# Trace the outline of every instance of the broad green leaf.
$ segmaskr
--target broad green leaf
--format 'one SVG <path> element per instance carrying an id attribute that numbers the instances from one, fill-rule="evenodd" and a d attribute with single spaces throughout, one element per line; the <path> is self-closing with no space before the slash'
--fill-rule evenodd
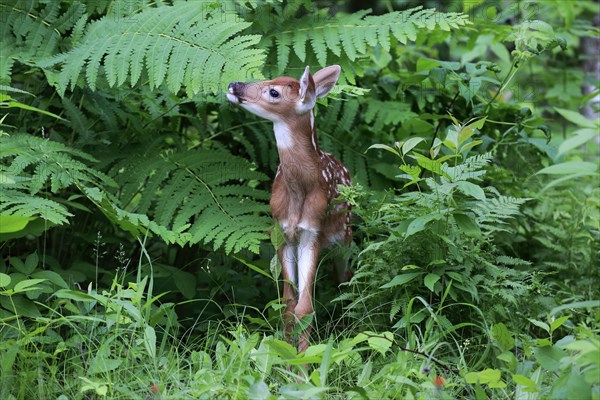
<path id="1" fill-rule="evenodd" d="M 518 385 L 523 386 L 522 390 L 525 392 L 536 392 L 538 391 L 537 386 L 535 382 L 529 378 L 523 375 L 515 374 L 513 374 L 512 377 L 514 382 Z"/>
<path id="2" fill-rule="evenodd" d="M 22 230 L 26 227 L 28 223 L 37 218 L 32 216 L 5 215 L 0 215 L 0 233 L 8 233 L 17 232 Z"/>
<path id="3" fill-rule="evenodd" d="M 400 153 L 395 149 L 394 148 L 387 145 L 381 144 L 374 144 L 367 148 L 367 151 L 373 149 L 383 149 L 388 151 L 400 157 Z"/>
<path id="4" fill-rule="evenodd" d="M 486 115 L 485 117 L 478 119 L 475 121 L 468 124 L 467 127 L 474 129 L 478 129 L 478 130 L 482 129 L 486 121 L 487 117 Z"/>
<path id="5" fill-rule="evenodd" d="M 10 285 L 11 279 L 9 275 L 2 273 L 0 273 L 0 288 L 9 286 Z"/>
<path id="6" fill-rule="evenodd" d="M 88 362 L 90 366 L 87 372 L 91 375 L 101 374 L 118 369 L 122 364 L 124 360 L 119 358 L 110 358 L 103 356 L 98 356 Z"/>
<path id="7" fill-rule="evenodd" d="M 580 127 L 585 128 L 593 128 L 597 129 L 600 125 L 596 122 L 587 118 L 581 114 L 577 112 L 571 110 L 559 108 L 555 107 L 555 110 L 562 116 L 569 121 Z"/>
<path id="8" fill-rule="evenodd" d="M 551 334 L 553 332 L 564 324 L 571 316 L 569 315 L 561 317 L 560 317 L 551 322 L 550 326 L 550 330 Z"/>
<path id="9" fill-rule="evenodd" d="M 462 153 L 468 152 L 470 149 L 483 143 L 483 141 L 481 140 L 475 140 L 465 144 L 464 146 L 460 147 L 459 152 Z"/>
<path id="10" fill-rule="evenodd" d="M 440 276 L 434 273 L 428 273 L 424 278 L 424 284 L 430 291 L 434 292 L 434 287 L 436 282 L 440 280 Z"/>
<path id="11" fill-rule="evenodd" d="M 39 289 L 39 288 L 34 285 L 36 285 L 47 280 L 48 279 L 27 279 L 17 283 L 14 288 L 14 293 L 26 292 L 27 291 Z"/>
<path id="12" fill-rule="evenodd" d="M 557 157 L 567 153 L 572 150 L 583 145 L 584 144 L 599 135 L 598 129 L 579 129 L 572 133 L 572 135 L 561 143 L 558 150 Z"/>
<path id="13" fill-rule="evenodd" d="M 474 219 L 469 216 L 465 214 L 459 213 L 453 213 L 453 217 L 458 226 L 465 235 L 469 237 L 481 237 L 481 230 L 479 226 Z"/>
<path id="14" fill-rule="evenodd" d="M 153 327 L 149 325 L 146 325 L 144 331 L 144 344 L 150 358 L 155 359 L 156 357 L 156 333 Z"/>
<path id="15" fill-rule="evenodd" d="M 427 71 L 433 68 L 439 67 L 441 63 L 437 60 L 426 58 L 420 58 L 417 60 L 416 69 L 416 73 L 420 72 Z"/>
<path id="16" fill-rule="evenodd" d="M 247 394 L 249 399 L 258 400 L 266 400 L 271 397 L 271 393 L 267 384 L 264 381 L 260 380 L 250 385 Z"/>
<path id="17" fill-rule="evenodd" d="M 416 218 L 410 222 L 406 229 L 405 235 L 405 239 L 425 229 L 426 225 L 430 222 L 434 220 L 438 220 L 442 218 L 443 214 L 436 213 L 434 214 L 429 214 L 420 216 Z"/>
<path id="18" fill-rule="evenodd" d="M 419 154 L 414 154 L 414 158 L 416 159 L 418 164 L 423 168 L 437 175 L 442 175 L 448 178 L 450 177 L 442 169 L 442 163 L 438 160 L 433 160 Z"/>
<path id="19" fill-rule="evenodd" d="M 27 275 L 32 273 L 37 267 L 39 262 L 39 258 L 36 252 L 30 254 L 26 257 L 25 264 L 26 271 L 20 271 Z"/>
<path id="20" fill-rule="evenodd" d="M 483 384 L 487 384 L 499 382 L 501 378 L 501 374 L 500 370 L 494 369 L 489 369 L 489 368 L 482 371 L 476 372 L 470 372 L 465 375 L 466 382 L 473 384 L 478 383 Z"/>
<path id="21" fill-rule="evenodd" d="M 273 339 L 263 342 L 272 350 L 282 359 L 287 360 L 293 359 L 297 357 L 297 351 L 295 347 L 288 343 L 284 341 L 277 339 Z"/>
<path id="22" fill-rule="evenodd" d="M 582 373 L 577 368 L 571 368 L 570 370 L 566 371 L 553 383 L 549 398 L 554 399 L 595 399 L 597 395 L 592 393 L 592 387 L 589 382 L 587 382 Z M 594 378 L 597 387 L 597 374 Z"/>
<path id="23" fill-rule="evenodd" d="M 548 313 L 552 316 L 566 309 L 592 308 L 600 308 L 600 300 L 591 300 L 589 301 L 582 301 L 565 304 L 554 308 Z"/>
<path id="24" fill-rule="evenodd" d="M 505 324 L 501 323 L 497 323 L 492 328 L 492 336 L 494 341 L 499 345 L 502 350 L 507 351 L 512 350 L 515 344 L 515 340 L 508 329 Z"/>
<path id="25" fill-rule="evenodd" d="M 189 299 L 193 298 L 196 293 L 196 283 L 197 285 L 196 277 L 192 274 L 185 271 L 178 270 L 173 273 L 173 279 L 176 286 L 183 296 Z"/>
<path id="26" fill-rule="evenodd" d="M 555 346 L 547 346 L 543 347 L 538 347 L 533 350 L 536 357 L 537 362 L 544 368 L 550 371 L 556 372 L 560 370 L 561 366 L 561 359 L 567 355 L 565 351 Z"/>
<path id="27" fill-rule="evenodd" d="M 424 273 L 420 272 L 413 272 L 411 273 L 407 273 L 395 276 L 391 281 L 381 286 L 380 288 L 389 288 L 397 286 L 403 285 L 413 280 Z"/>
<path id="28" fill-rule="evenodd" d="M 544 322 L 538 320 L 532 319 L 528 319 L 533 325 L 537 326 L 542 329 L 548 333 L 550 333 L 550 328 L 548 324 Z"/>
<path id="29" fill-rule="evenodd" d="M 390 332 L 385 332 L 369 337 L 367 341 L 370 347 L 375 350 L 379 352 L 384 356 L 387 351 L 389 350 L 392 345 L 393 341 L 393 334 Z"/>
<path id="30" fill-rule="evenodd" d="M 41 316 L 37 305 L 32 301 L 24 296 L 11 296 L 11 299 L 7 296 L 0 295 L 0 306 L 7 310 L 10 310 L 11 313 L 16 313 L 16 315 L 28 317 L 32 318 L 36 318 Z"/>
<path id="31" fill-rule="evenodd" d="M 563 175 L 579 173 L 594 174 L 598 168 L 596 164 L 591 162 L 579 161 L 573 161 L 569 162 L 566 162 L 553 165 L 542 169 L 535 174 Z"/>
<path id="32" fill-rule="evenodd" d="M 410 137 L 402 146 L 402 154 L 405 155 L 420 143 L 425 140 L 423 138 L 419 137 Z"/>
<path id="33" fill-rule="evenodd" d="M 479 200 L 484 200 L 486 199 L 484 191 L 480 186 L 470 182 L 466 181 L 458 181 L 456 184 L 458 189 L 463 193 L 468 196 L 474 197 Z"/>
<path id="34" fill-rule="evenodd" d="M 57 286 L 63 289 L 68 289 L 68 285 L 62 277 L 57 273 L 53 271 L 47 270 L 43 270 L 31 274 L 32 278 L 43 279 L 47 280 Z"/>

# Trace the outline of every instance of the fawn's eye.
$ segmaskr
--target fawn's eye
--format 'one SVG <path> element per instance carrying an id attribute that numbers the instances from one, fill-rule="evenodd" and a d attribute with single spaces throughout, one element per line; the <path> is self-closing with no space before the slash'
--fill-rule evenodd
<path id="1" fill-rule="evenodd" d="M 278 91 L 274 89 L 270 89 L 269 93 L 271 97 L 276 98 L 278 98 L 280 95 Z"/>

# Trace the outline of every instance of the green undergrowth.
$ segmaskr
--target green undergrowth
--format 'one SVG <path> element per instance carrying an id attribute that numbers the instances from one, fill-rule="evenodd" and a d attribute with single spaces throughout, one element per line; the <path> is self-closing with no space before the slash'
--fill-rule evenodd
<path id="1" fill-rule="evenodd" d="M 573 315 L 599 306 L 598 302 L 576 302 L 549 310 L 545 320 L 529 319 L 540 335 L 512 331 L 503 323 L 488 324 L 478 306 L 470 304 L 431 305 L 421 296 L 409 299 L 404 321 L 412 320 L 412 312 L 420 306 L 427 310 L 424 324 L 404 324 L 392 330 L 357 332 L 353 326 L 316 341 L 301 355 L 275 331 L 269 331 L 243 321 L 218 323 L 210 326 L 201 337 L 192 328 L 184 331 L 177 315 L 177 303 L 161 302 L 164 293 L 154 294 L 154 276 L 117 274 L 109 289 L 98 290 L 91 285 L 85 290 L 68 289 L 60 276 L 50 273 L 29 276 L 15 283 L 12 276 L 0 273 L 0 300 L 3 307 L 0 323 L 1 398 L 6 399 L 129 399 L 133 398 L 160 399 L 277 399 L 347 398 L 352 399 L 392 398 L 439 399 L 464 398 L 589 398 L 598 396 L 597 376 L 600 371 L 599 336 L 583 321 L 573 324 Z M 476 322 L 451 324 L 443 315 L 451 307 L 467 308 L 482 317 Z M 16 268 L 26 274 L 38 259 L 30 257 Z M 55 289 L 49 297 L 39 297 L 48 287 Z M 24 307 L 32 299 L 35 308 Z"/>

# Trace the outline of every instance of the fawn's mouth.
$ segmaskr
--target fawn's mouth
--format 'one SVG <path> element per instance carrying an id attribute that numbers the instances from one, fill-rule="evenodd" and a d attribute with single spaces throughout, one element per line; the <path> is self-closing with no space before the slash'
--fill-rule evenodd
<path id="1" fill-rule="evenodd" d="M 243 100 L 234 94 L 228 92 L 226 95 L 228 100 L 233 103 L 235 104 L 239 104 L 243 103 Z"/>
<path id="2" fill-rule="evenodd" d="M 235 85 L 239 83 L 235 82 L 235 83 L 231 83 L 228 87 L 227 94 L 226 92 L 227 99 L 231 102 L 235 104 L 241 104 L 245 102 L 245 99 L 238 94 L 237 95 Z"/>

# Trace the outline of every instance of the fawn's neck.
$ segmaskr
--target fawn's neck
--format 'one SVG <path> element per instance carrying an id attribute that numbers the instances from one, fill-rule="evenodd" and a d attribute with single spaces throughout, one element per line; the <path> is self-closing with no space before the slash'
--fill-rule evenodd
<path id="1" fill-rule="evenodd" d="M 313 177 L 318 177 L 320 173 L 320 150 L 318 145 L 314 123 L 313 110 L 301 116 L 290 119 L 285 119 L 274 123 L 274 131 L 279 155 L 280 163 L 283 171 L 292 169 L 295 176 L 301 175 L 306 179 Z"/>
<path id="2" fill-rule="evenodd" d="M 313 112 L 311 111 L 294 119 L 283 119 L 273 123 L 273 129 L 277 143 L 277 150 L 279 153 L 279 161 L 281 165 L 294 164 L 305 161 L 318 161 L 321 152 L 317 140 L 317 134 L 314 122 Z"/>

